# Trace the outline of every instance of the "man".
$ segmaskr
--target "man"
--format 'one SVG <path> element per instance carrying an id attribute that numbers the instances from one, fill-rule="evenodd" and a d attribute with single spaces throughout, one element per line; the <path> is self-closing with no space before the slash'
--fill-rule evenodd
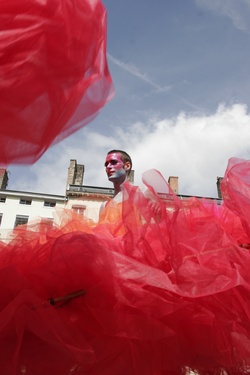
<path id="1" fill-rule="evenodd" d="M 115 196 L 121 191 L 121 187 L 124 182 L 127 181 L 132 167 L 132 162 L 131 158 L 125 151 L 119 150 L 112 150 L 108 152 L 105 163 L 106 172 L 108 177 L 109 181 L 113 182 L 114 188 L 114 196 Z"/>
<path id="2" fill-rule="evenodd" d="M 122 201 L 122 187 L 125 182 L 128 181 L 128 177 L 132 168 L 132 159 L 125 151 L 115 149 L 108 152 L 106 157 L 105 164 L 104 164 L 109 181 L 113 182 L 114 189 L 114 193 L 113 202 L 117 203 Z M 158 202 L 154 196 L 146 189 L 143 194 L 148 201 L 148 208 L 156 215 L 161 215 L 161 208 Z M 100 216 L 105 208 L 107 202 L 105 202 L 101 205 L 100 212 Z"/>
<path id="3" fill-rule="evenodd" d="M 121 193 L 123 183 L 127 181 L 132 167 L 132 162 L 131 158 L 125 151 L 119 150 L 112 150 L 107 153 L 106 159 L 104 164 L 106 171 L 107 176 L 109 180 L 113 183 L 114 188 L 114 192 L 113 203 L 117 203 L 122 201 L 122 191 Z M 100 208 L 99 215 L 100 218 L 106 206 L 107 202 L 103 202 Z"/>

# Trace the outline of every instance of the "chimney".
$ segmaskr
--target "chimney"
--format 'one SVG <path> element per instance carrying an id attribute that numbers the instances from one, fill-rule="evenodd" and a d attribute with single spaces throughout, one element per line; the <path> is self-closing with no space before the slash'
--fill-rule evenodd
<path id="1" fill-rule="evenodd" d="M 134 182 L 134 172 L 136 171 L 132 170 L 131 169 L 129 176 L 128 177 L 128 181 L 133 184 Z"/>
<path id="2" fill-rule="evenodd" d="M 8 182 L 8 172 L 5 168 L 1 168 L 0 166 L 0 189 L 6 190 L 5 189 L 7 188 Z"/>
<path id="3" fill-rule="evenodd" d="M 70 161 L 70 165 L 68 169 L 67 185 L 67 189 L 69 185 L 82 185 L 83 183 L 84 169 L 84 165 L 78 164 L 77 165 L 77 161 L 75 159 L 71 159 Z"/>
<path id="4" fill-rule="evenodd" d="M 178 177 L 176 176 L 170 176 L 168 180 L 168 183 L 170 187 L 176 195 L 179 193 L 178 184 Z"/>
<path id="5" fill-rule="evenodd" d="M 217 186 L 217 190 L 218 198 L 222 199 L 221 187 L 221 183 L 223 179 L 223 177 L 217 177 L 217 184 L 216 182 Z"/>

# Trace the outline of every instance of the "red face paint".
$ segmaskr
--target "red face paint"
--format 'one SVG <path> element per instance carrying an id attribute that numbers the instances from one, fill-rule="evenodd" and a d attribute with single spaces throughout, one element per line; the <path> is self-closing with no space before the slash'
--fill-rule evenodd
<path id="1" fill-rule="evenodd" d="M 124 167 L 124 163 L 122 159 L 121 160 L 121 155 L 118 153 L 113 153 L 107 155 L 105 163 L 106 172 L 109 180 L 112 181 L 118 180 L 126 177 L 126 171 Z"/>

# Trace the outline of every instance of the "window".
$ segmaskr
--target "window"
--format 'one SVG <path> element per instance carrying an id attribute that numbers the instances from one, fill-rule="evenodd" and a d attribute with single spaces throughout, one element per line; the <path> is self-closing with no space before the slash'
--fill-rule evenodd
<path id="1" fill-rule="evenodd" d="M 1 225 L 3 214 L 4 213 L 0 213 L 0 225 Z"/>
<path id="2" fill-rule="evenodd" d="M 52 218 L 41 218 L 41 223 L 46 224 L 48 226 L 52 226 L 55 224 L 53 223 L 54 219 Z"/>
<path id="3" fill-rule="evenodd" d="M 0 197 L 0 203 L 5 203 L 6 201 L 6 197 Z"/>
<path id="4" fill-rule="evenodd" d="M 20 199 L 19 204 L 27 205 L 31 205 L 32 201 L 33 200 L 24 199 Z"/>
<path id="5" fill-rule="evenodd" d="M 16 218 L 14 226 L 15 229 L 18 225 L 22 225 L 27 223 L 29 218 L 29 216 L 23 215 L 16 215 Z"/>
<path id="6" fill-rule="evenodd" d="M 47 207 L 55 207 L 56 206 L 56 202 L 50 201 L 44 201 L 44 206 Z"/>
<path id="7" fill-rule="evenodd" d="M 73 211 L 81 215 L 84 215 L 85 209 L 86 211 L 86 206 L 77 205 L 73 205 L 72 207 Z"/>

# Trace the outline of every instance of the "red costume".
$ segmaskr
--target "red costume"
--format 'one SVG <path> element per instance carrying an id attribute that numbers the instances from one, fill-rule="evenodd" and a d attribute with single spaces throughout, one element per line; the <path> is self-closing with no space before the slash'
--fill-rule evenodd
<path id="1" fill-rule="evenodd" d="M 101 0 L 18 0 L 10 1 L 0 0 L 0 91 L 1 95 L 0 106 L 0 116 L 1 120 L 0 129 L 0 163 L 6 165 L 12 163 L 33 163 L 53 144 L 73 133 L 91 121 L 110 98 L 112 94 L 112 82 L 108 69 L 106 59 L 106 11 Z"/>
<path id="2" fill-rule="evenodd" d="M 63 375 L 77 374 L 82 375 L 178 375 L 190 369 L 196 370 L 198 374 L 246 374 L 250 364 L 250 255 L 247 247 L 250 242 L 249 224 L 250 190 L 250 161 L 231 159 L 222 184 L 225 201 L 221 206 L 192 198 L 182 201 L 170 191 L 169 187 L 157 172 L 164 200 L 158 200 L 162 208 L 162 215 L 157 217 L 148 208 L 148 201 L 138 188 L 125 183 L 123 190 L 123 202 L 114 209 L 114 204 L 108 204 L 106 210 L 113 209 L 112 215 L 103 212 L 103 219 L 98 225 L 83 219 L 64 215 L 64 224 L 57 228 L 48 227 L 44 224 L 18 229 L 19 235 L 8 245 L 3 244 L 0 253 L 0 278 L 2 286 L 0 290 L 0 333 L 1 353 L 0 366 L 2 374 Z"/>

